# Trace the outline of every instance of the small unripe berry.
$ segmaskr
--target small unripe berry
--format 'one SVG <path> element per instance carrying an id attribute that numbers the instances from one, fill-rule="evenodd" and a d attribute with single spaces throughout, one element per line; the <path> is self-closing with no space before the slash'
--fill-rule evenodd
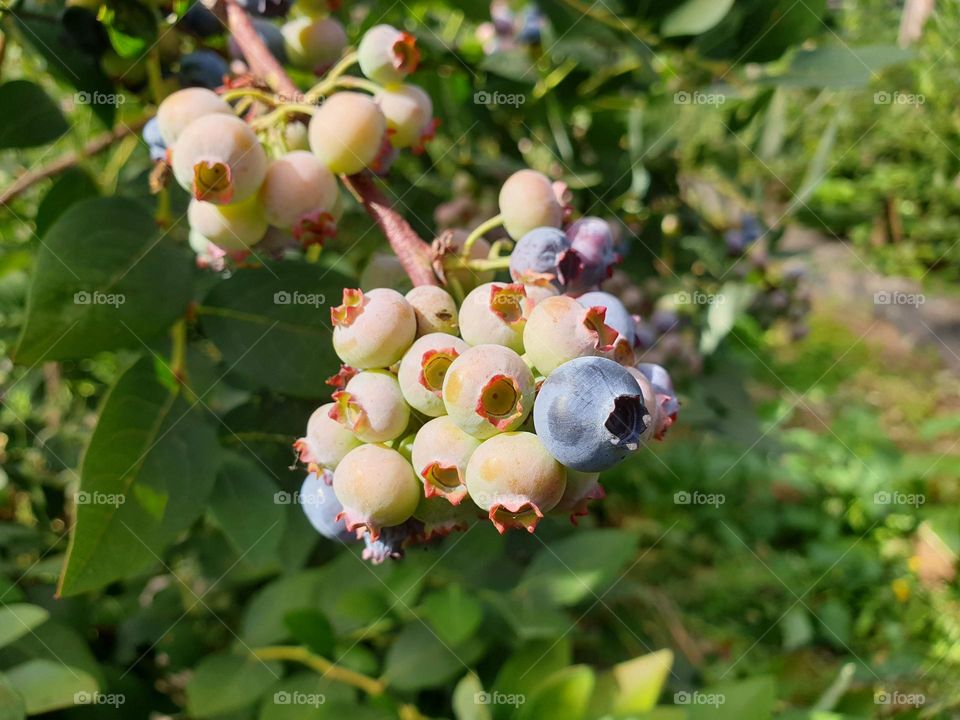
<path id="1" fill-rule="evenodd" d="M 295 239 L 305 245 L 321 241 L 336 227 L 330 212 L 338 192 L 336 179 L 314 154 L 304 151 L 294 151 L 271 162 L 258 195 L 266 218 L 271 225 L 285 229 L 291 229 Z"/>
<path id="2" fill-rule="evenodd" d="M 414 85 L 405 84 L 389 87 L 377 93 L 375 97 L 386 119 L 390 144 L 395 148 L 402 149 L 411 147 L 422 148 L 423 142 L 429 138 L 433 127 L 433 106 L 429 95 L 419 87 Z"/>
<path id="3" fill-rule="evenodd" d="M 557 296 L 560 292 L 552 285 L 528 285 L 524 285 L 527 298 L 531 304 L 531 309 L 544 300 L 548 298 Z"/>
<path id="4" fill-rule="evenodd" d="M 338 519 L 343 510 L 342 506 L 338 500 L 331 485 L 333 478 L 332 471 L 323 470 L 318 473 L 313 471 L 306 477 L 299 491 L 300 503 L 309 522 L 320 534 L 328 539 L 346 543 L 355 542 L 357 538 L 353 532 L 348 531 L 342 519 Z"/>
<path id="5" fill-rule="evenodd" d="M 569 241 L 561 230 L 551 227 L 538 227 L 524 234 L 517 243 L 510 257 L 510 276 L 516 282 L 535 285 L 551 285 L 558 288 L 564 287 L 565 280 L 564 269 L 572 256 Z"/>
<path id="6" fill-rule="evenodd" d="M 172 147 L 183 130 L 194 120 L 205 115 L 216 114 L 233 115 L 233 110 L 220 96 L 206 88 L 195 87 L 183 89 L 173 93 L 164 99 L 158 107 L 156 117 L 163 140 L 167 147 Z"/>
<path id="7" fill-rule="evenodd" d="M 325 101 L 312 118 L 309 125 L 309 141 L 312 152 L 333 172 L 339 174 L 354 174 L 372 165 L 380 152 L 386 132 L 386 119 L 377 104 L 369 96 L 356 92 L 337 92 Z"/>
<path id="8" fill-rule="evenodd" d="M 420 54 L 414 37 L 389 25 L 381 24 L 370 28 L 364 35 L 359 44 L 358 53 L 360 68 L 366 77 L 382 85 L 389 85 L 399 83 L 415 70 L 419 62 Z"/>
<path id="9" fill-rule="evenodd" d="M 343 289 L 343 304 L 331 310 L 334 350 L 343 362 L 358 369 L 381 368 L 389 367 L 400 360 L 415 338 L 417 325 L 414 310 L 401 294 L 388 288 L 378 288 L 365 293 L 359 290 Z"/>
<path id="10" fill-rule="evenodd" d="M 651 363 L 640 363 L 635 368 L 649 380 L 656 397 L 655 434 L 656 439 L 662 440 L 667 430 L 677 419 L 679 408 L 679 403 L 669 373 L 662 366 Z"/>
<path id="11" fill-rule="evenodd" d="M 360 288 L 365 292 L 380 288 L 391 288 L 403 293 L 411 289 L 412 283 L 396 255 L 391 252 L 374 251 L 365 264 L 358 280 Z"/>
<path id="12" fill-rule="evenodd" d="M 605 491 L 599 483 L 599 472 L 582 472 L 566 467 L 566 481 L 565 490 L 562 498 L 552 510 L 552 514 L 568 514 L 572 523 L 577 524 L 577 518 L 588 514 L 587 506 L 591 500 L 605 498 Z"/>
<path id="13" fill-rule="evenodd" d="M 240 202 L 254 195 L 262 182 L 267 168 L 266 154 L 255 133 L 245 122 L 231 115 L 211 114 L 194 119 L 180 134 L 173 149 L 173 171 L 178 183 L 197 199 L 220 204 L 227 204 Z"/>
<path id="14" fill-rule="evenodd" d="M 566 467 L 585 472 L 598 472 L 608 469 L 638 449 L 651 433 L 646 432 L 652 424 L 652 417 L 643 404 L 640 387 L 626 369 L 609 359 L 597 357 L 582 357 L 563 364 L 550 374 L 539 389 L 534 410 L 534 422 L 537 434 L 553 456 Z"/>
<path id="15" fill-rule="evenodd" d="M 472 454 L 480 444 L 480 440 L 466 433 L 447 416 L 442 416 L 427 422 L 418 432 L 414 441 L 412 453 L 413 467 L 419 478 L 423 479 L 426 498 L 441 496 L 453 504 L 459 504 L 466 495 L 465 474 L 467 462 Z"/>
<path id="16" fill-rule="evenodd" d="M 423 524 L 421 542 L 428 542 L 435 538 L 444 537 L 455 531 L 465 531 L 480 518 L 480 514 L 473 503 L 452 504 L 442 497 L 422 497 L 414 514 L 414 518 Z"/>
<path id="17" fill-rule="evenodd" d="M 527 300 L 524 285 L 518 284 L 487 283 L 479 286 L 469 293 L 462 303 L 459 313 L 459 324 L 462 337 L 471 345 L 492 344 L 503 345 L 519 353 L 523 352 L 523 334 L 531 303 Z"/>
<path id="18" fill-rule="evenodd" d="M 413 288 L 404 296 L 414 309 L 417 322 L 417 333 L 418 337 L 433 333 L 445 333 L 453 335 L 459 335 L 458 312 L 454 298 L 445 290 L 437 286 L 431 285 L 424 285 Z"/>
<path id="19" fill-rule="evenodd" d="M 535 392 L 534 378 L 530 370 L 517 353 L 501 345 L 477 345 L 463 352 L 448 368 L 442 391 L 444 403 L 450 418 L 466 432 L 481 439 L 487 438 L 497 433 L 517 429 L 525 420 L 531 409 Z"/>
<path id="20" fill-rule="evenodd" d="M 566 231 L 566 236 L 570 242 L 570 246 L 576 255 L 577 261 L 568 263 L 565 269 L 565 277 L 568 293 L 577 294 L 587 291 L 598 286 L 611 275 L 613 266 L 618 258 L 615 248 L 613 235 L 609 223 L 597 217 L 584 217 L 573 223 Z"/>
<path id="21" fill-rule="evenodd" d="M 604 322 L 605 308 L 585 308 L 572 298 L 565 296 L 548 297 L 536 305 L 530 313 L 524 332 L 524 346 L 531 361 L 541 374 L 548 375 L 561 365 L 575 358 L 603 354 L 613 349 L 618 333 Z"/>
<path id="22" fill-rule="evenodd" d="M 373 540 L 378 539 L 382 528 L 399 525 L 412 516 L 422 495 L 421 486 L 414 475 L 411 465 L 397 451 L 377 445 L 362 445 L 345 456 L 334 473 L 333 487 L 337 498 L 343 506 L 342 518 L 349 531 L 367 531 Z"/>
<path id="23" fill-rule="evenodd" d="M 190 228 L 226 251 L 237 251 L 248 250 L 261 241 L 268 230 L 268 223 L 255 196 L 244 201 L 229 205 L 219 205 L 194 199 L 190 201 L 187 214 Z"/>
<path id="24" fill-rule="evenodd" d="M 203 49 L 186 54 L 181 58 L 179 75 L 181 86 L 186 87 L 196 87 L 207 88 L 212 90 L 224 84 L 224 77 L 230 73 L 228 62 L 217 53 L 211 50 Z"/>
<path id="25" fill-rule="evenodd" d="M 351 431 L 356 437 L 365 442 L 385 442 L 401 437 L 410 419 L 409 407 L 404 400 L 398 381 L 393 374 L 382 370 L 370 370 L 359 373 L 349 381 L 344 389 L 333 394 L 334 403 L 328 413 L 329 417 Z"/>
<path id="26" fill-rule="evenodd" d="M 449 367 L 456 358 L 468 348 L 468 344 L 459 338 L 443 333 L 433 333 L 417 339 L 406 353 L 400 363 L 398 375 L 401 390 L 406 401 L 413 408 L 430 417 L 437 417 L 446 413 L 442 397 L 443 380 Z"/>
<path id="27" fill-rule="evenodd" d="M 347 36 L 342 24 L 331 16 L 320 19 L 301 17 L 287 22 L 281 28 L 286 56 L 291 65 L 303 70 L 320 73 L 337 61 L 348 44 Z"/>
<path id="28" fill-rule="evenodd" d="M 550 180 L 543 174 L 530 169 L 523 169 L 511 175 L 502 186 L 499 196 L 499 206 L 506 230 L 511 237 L 518 240 L 527 233 L 539 227 L 550 227 L 559 228 L 563 221 L 563 210 L 556 196 Z"/>
<path id="29" fill-rule="evenodd" d="M 501 534 L 510 528 L 521 527 L 533 533 L 540 518 L 557 504 L 563 495 L 566 481 L 564 468 L 550 454 L 535 434 L 524 432 L 508 432 L 488 439 L 475 450 L 467 463 L 466 482 L 470 496 L 478 506 L 488 512 L 488 516 Z"/>
<path id="30" fill-rule="evenodd" d="M 348 452 L 361 444 L 361 440 L 348 428 L 330 417 L 330 413 L 335 407 L 335 403 L 326 403 L 315 410 L 309 418 L 305 436 L 297 440 L 293 445 L 299 454 L 300 461 L 307 464 L 312 472 L 316 465 L 333 470 Z"/>

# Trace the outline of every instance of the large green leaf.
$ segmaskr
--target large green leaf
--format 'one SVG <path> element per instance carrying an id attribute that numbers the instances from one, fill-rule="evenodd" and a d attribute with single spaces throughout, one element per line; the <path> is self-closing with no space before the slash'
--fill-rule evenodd
<path id="1" fill-rule="evenodd" d="M 7 678 L 23 699 L 28 714 L 32 715 L 90 702 L 90 698 L 99 690 L 97 683 L 90 675 L 78 669 L 67 666 L 61 663 L 48 660 L 32 660 L 5 671 Z"/>
<path id="2" fill-rule="evenodd" d="M 734 4 L 734 0 L 686 0 L 666 17 L 661 25 L 660 34 L 664 37 L 674 37 L 700 34 L 709 30 L 719 23 L 729 11 Z"/>
<path id="3" fill-rule="evenodd" d="M 4 108 L 4 112 L 0 113 L 0 149 L 33 147 L 50 143 L 70 129 L 60 110 L 39 86 L 26 80 L 13 80 L 0 85 L 0 107 Z"/>
<path id="4" fill-rule="evenodd" d="M 516 591 L 556 604 L 571 605 L 593 596 L 602 585 L 612 580 L 617 572 L 633 557 L 636 546 L 636 538 L 632 533 L 614 529 L 580 531 L 556 543 L 552 543 L 541 550 L 529 567 Z"/>
<path id="5" fill-rule="evenodd" d="M 441 640 L 422 623 L 415 621 L 404 628 L 388 650 L 385 662 L 384 679 L 387 684 L 399 690 L 415 690 L 443 685 L 458 675 L 482 654 L 482 644 L 477 636 L 465 643 L 451 647 Z"/>
<path id="6" fill-rule="evenodd" d="M 190 715 L 197 718 L 215 717 L 243 708 L 254 703 L 281 677 L 280 663 L 261 661 L 253 657 L 244 657 L 235 654 L 223 653 L 208 656 L 201 660 L 186 688 L 187 704 Z"/>
<path id="7" fill-rule="evenodd" d="M 495 691 L 504 695 L 528 695 L 549 676 L 569 665 L 572 658 L 572 645 L 569 633 L 556 639 L 531 641 L 519 646 L 501 667 L 493 685 Z M 493 710 L 498 718 L 512 717 L 508 709 L 505 705 L 494 705 Z"/>
<path id="8" fill-rule="evenodd" d="M 4 674 L 0 672 L 0 720 L 23 720 L 26 716 L 26 706 L 23 698 L 16 690 L 8 677 Z"/>
<path id="9" fill-rule="evenodd" d="M 68 595 L 93 589 L 141 571 L 157 562 L 165 547 L 202 512 L 214 483 L 218 453 L 215 433 L 205 419 L 205 410 L 187 404 L 174 388 L 160 382 L 153 358 L 142 359 L 126 371 L 108 395 L 84 458 L 75 520 L 59 592 Z"/>
<path id="10" fill-rule="evenodd" d="M 0 606 L 0 647 L 7 645 L 28 633 L 48 619 L 49 614 L 43 607 L 22 603 L 15 603 Z"/>
<path id="11" fill-rule="evenodd" d="M 166 329 L 184 311 L 189 301 L 194 270 L 190 256 L 166 238 L 158 238 L 158 230 L 151 215 L 135 202 L 119 198 L 97 198 L 79 202 L 63 212 L 41 241 L 27 304 L 27 317 L 16 351 L 17 362 L 29 364 L 44 360 L 85 358 L 99 351 L 130 347 L 143 348 L 143 343 Z"/>
<path id="12" fill-rule="evenodd" d="M 614 681 L 616 692 L 612 708 L 614 713 L 637 713 L 648 712 L 654 708 L 666 682 L 673 663 L 673 654 L 668 648 L 616 664 L 610 673 Z"/>
<path id="13" fill-rule="evenodd" d="M 551 718 L 551 720 L 581 720 L 587 717 L 587 708 L 594 688 L 595 678 L 593 669 L 585 665 L 578 665 L 563 669 L 551 675 L 528 697 L 524 697 L 516 717 L 526 720 L 539 720 L 539 718 Z"/>
<path id="14" fill-rule="evenodd" d="M 38 236 L 42 237 L 59 217 L 71 206 L 82 200 L 99 196 L 99 189 L 94 179 L 83 169 L 75 167 L 66 170 L 59 176 L 44 196 L 37 209 L 35 220 L 35 230 Z"/>
<path id="15" fill-rule="evenodd" d="M 482 702 L 486 696 L 479 678 L 471 671 L 465 675 L 457 684 L 453 692 L 452 703 L 456 720 L 491 720 L 492 716 L 490 710 L 489 704 Z"/>
<path id="16" fill-rule="evenodd" d="M 814 88 L 864 88 L 878 72 L 888 66 L 904 62 L 914 57 L 912 51 L 894 46 L 868 46 L 853 48 L 843 45 L 832 45 L 809 50 L 802 50 L 796 54 L 788 71 L 783 75 L 771 77 L 770 81 L 783 85 Z"/>
<path id="17" fill-rule="evenodd" d="M 758 720 L 765 720 L 772 717 L 776 696 L 776 692 L 773 678 L 766 676 L 759 676 L 731 684 L 719 685 L 699 692 L 697 700 L 689 703 L 687 716 L 689 720 L 738 720 L 747 717 Z M 688 692 L 687 696 L 693 698 Z"/>
<path id="18" fill-rule="evenodd" d="M 315 720 L 319 718 L 336 718 L 348 716 L 341 713 L 349 709 L 349 717 L 354 718 L 354 708 L 350 706 L 355 704 L 356 691 L 344 684 L 332 681 L 312 672 L 302 672 L 278 682 L 264 697 L 259 708 L 258 720 Z"/>
<path id="19" fill-rule="evenodd" d="M 483 617 L 483 606 L 471 595 L 466 593 L 459 584 L 451 584 L 443 589 L 431 593 L 424 598 L 422 616 L 446 643 L 456 645 L 474 634 Z"/>
<path id="20" fill-rule="evenodd" d="M 331 343 L 330 308 L 341 304 L 342 289 L 350 283 L 345 276 L 312 264 L 290 261 L 237 271 L 235 276 L 216 285 L 198 309 L 204 331 L 220 350 L 228 369 L 258 386 L 301 397 L 328 396 L 330 389 L 323 381 L 339 367 Z"/>

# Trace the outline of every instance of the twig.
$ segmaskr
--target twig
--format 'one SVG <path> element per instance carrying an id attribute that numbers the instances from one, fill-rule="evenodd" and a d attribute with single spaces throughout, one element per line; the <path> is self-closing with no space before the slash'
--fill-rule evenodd
<path id="1" fill-rule="evenodd" d="M 403 217 L 390 206 L 370 175 L 364 174 L 358 174 L 343 178 L 343 182 L 359 200 L 384 233 L 401 264 L 415 286 L 439 284 L 432 268 L 429 245 L 423 241 Z"/>
<path id="2" fill-rule="evenodd" d="M 85 145 L 80 152 L 71 151 L 37 169 L 26 172 L 18 178 L 0 194 L 0 206 L 6 205 L 38 182 L 56 175 L 76 165 L 82 160 L 93 156 L 101 152 L 116 142 L 130 135 L 138 133 L 153 114 L 149 113 L 132 122 L 121 125 L 96 137 Z"/>
<path id="3" fill-rule="evenodd" d="M 226 0 L 228 24 L 232 37 L 237 43 L 251 71 L 265 81 L 275 91 L 292 101 L 300 97 L 302 93 L 293 82 L 256 32 L 249 15 L 237 5 L 236 0 Z"/>
<path id="4" fill-rule="evenodd" d="M 346 668 L 341 667 L 322 657 L 314 654 L 304 647 L 296 646 L 272 646 L 253 650 L 253 655 L 262 660 L 286 660 L 301 663 L 332 680 L 351 685 L 358 688 L 371 695 L 380 695 L 386 690 L 383 682 Z"/>

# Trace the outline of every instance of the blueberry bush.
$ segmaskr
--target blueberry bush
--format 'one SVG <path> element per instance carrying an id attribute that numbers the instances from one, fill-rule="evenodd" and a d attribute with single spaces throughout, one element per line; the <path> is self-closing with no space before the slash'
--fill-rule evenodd
<path id="1" fill-rule="evenodd" d="M 956 384 L 923 355 L 893 358 L 914 389 L 905 397 L 862 334 L 813 309 L 803 265 L 780 246 L 784 223 L 771 217 L 732 137 L 756 132 L 756 157 L 781 161 L 783 91 L 836 75 L 836 13 L 825 1 L 687 0 L 665 3 L 300 0 L 18 0 L 0 9 L 0 379 L 0 717 L 286 719 L 332 717 L 423 719 L 831 718 L 950 713 L 960 708 L 956 572 Z M 900 58 L 888 48 L 862 48 L 862 61 L 888 67 Z M 726 181 L 714 168 L 741 160 Z"/>

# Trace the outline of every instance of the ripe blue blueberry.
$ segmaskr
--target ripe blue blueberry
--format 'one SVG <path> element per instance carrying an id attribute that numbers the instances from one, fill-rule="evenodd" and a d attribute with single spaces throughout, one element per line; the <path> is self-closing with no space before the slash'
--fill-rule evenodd
<path id="1" fill-rule="evenodd" d="M 267 20 L 259 18 L 253 18 L 252 23 L 257 34 L 267 47 L 270 52 L 277 60 L 283 64 L 287 62 L 284 37 L 279 27 Z M 244 59 L 243 52 L 235 39 L 231 36 L 228 42 L 231 56 L 235 59 Z"/>
<path id="2" fill-rule="evenodd" d="M 332 472 L 323 469 L 320 474 L 313 472 L 307 475 L 301 487 L 299 496 L 301 505 L 309 522 L 320 534 L 329 539 L 346 543 L 356 541 L 356 534 L 347 530 L 345 523 L 337 518 L 343 509 L 335 494 L 331 485 L 332 479 Z"/>
<path id="3" fill-rule="evenodd" d="M 292 4 L 292 0 L 237 0 L 237 4 L 250 14 L 255 16 L 266 17 L 281 17 L 286 15 L 289 11 Z"/>
<path id="4" fill-rule="evenodd" d="M 570 243 L 566 236 L 561 230 L 550 227 L 538 227 L 523 235 L 517 243 L 510 257 L 510 273 L 513 281 L 528 284 L 551 284 L 558 288 L 563 286 L 564 282 L 562 269 L 564 262 L 569 257 Z"/>
<path id="5" fill-rule="evenodd" d="M 144 126 L 142 132 L 143 141 L 148 145 L 151 160 L 155 161 L 164 160 L 166 156 L 166 145 L 160 132 L 159 123 L 156 117 L 152 117 Z"/>
<path id="6" fill-rule="evenodd" d="M 229 66 L 226 60 L 218 54 L 210 50 L 202 49 L 188 54 L 182 57 L 180 63 L 180 82 L 183 87 L 204 87 L 210 89 L 214 89 L 221 86 L 224 81 L 224 76 L 229 74 Z"/>
<path id="7" fill-rule="evenodd" d="M 646 440 L 648 426 L 652 425 L 652 418 L 643 403 L 640 387 L 626 369 L 612 360 L 598 357 L 580 357 L 561 365 L 548 376 L 541 387 L 534 404 L 534 422 L 537 434 L 550 453 L 563 465 L 584 472 L 599 472 L 610 468 L 638 449 L 640 444 Z"/>
<path id="8" fill-rule="evenodd" d="M 210 9 L 199 0 L 196 0 L 180 18 L 177 24 L 178 29 L 200 38 L 205 38 L 217 35 L 223 32 L 225 26 Z"/>
<path id="9" fill-rule="evenodd" d="M 574 294 L 587 291 L 597 286 L 611 275 L 613 266 L 618 260 L 612 232 L 609 223 L 600 218 L 588 216 L 580 219 L 570 225 L 566 232 L 566 236 L 570 242 L 571 248 L 576 255 L 576 259 L 568 261 L 566 268 L 567 291 Z"/>

